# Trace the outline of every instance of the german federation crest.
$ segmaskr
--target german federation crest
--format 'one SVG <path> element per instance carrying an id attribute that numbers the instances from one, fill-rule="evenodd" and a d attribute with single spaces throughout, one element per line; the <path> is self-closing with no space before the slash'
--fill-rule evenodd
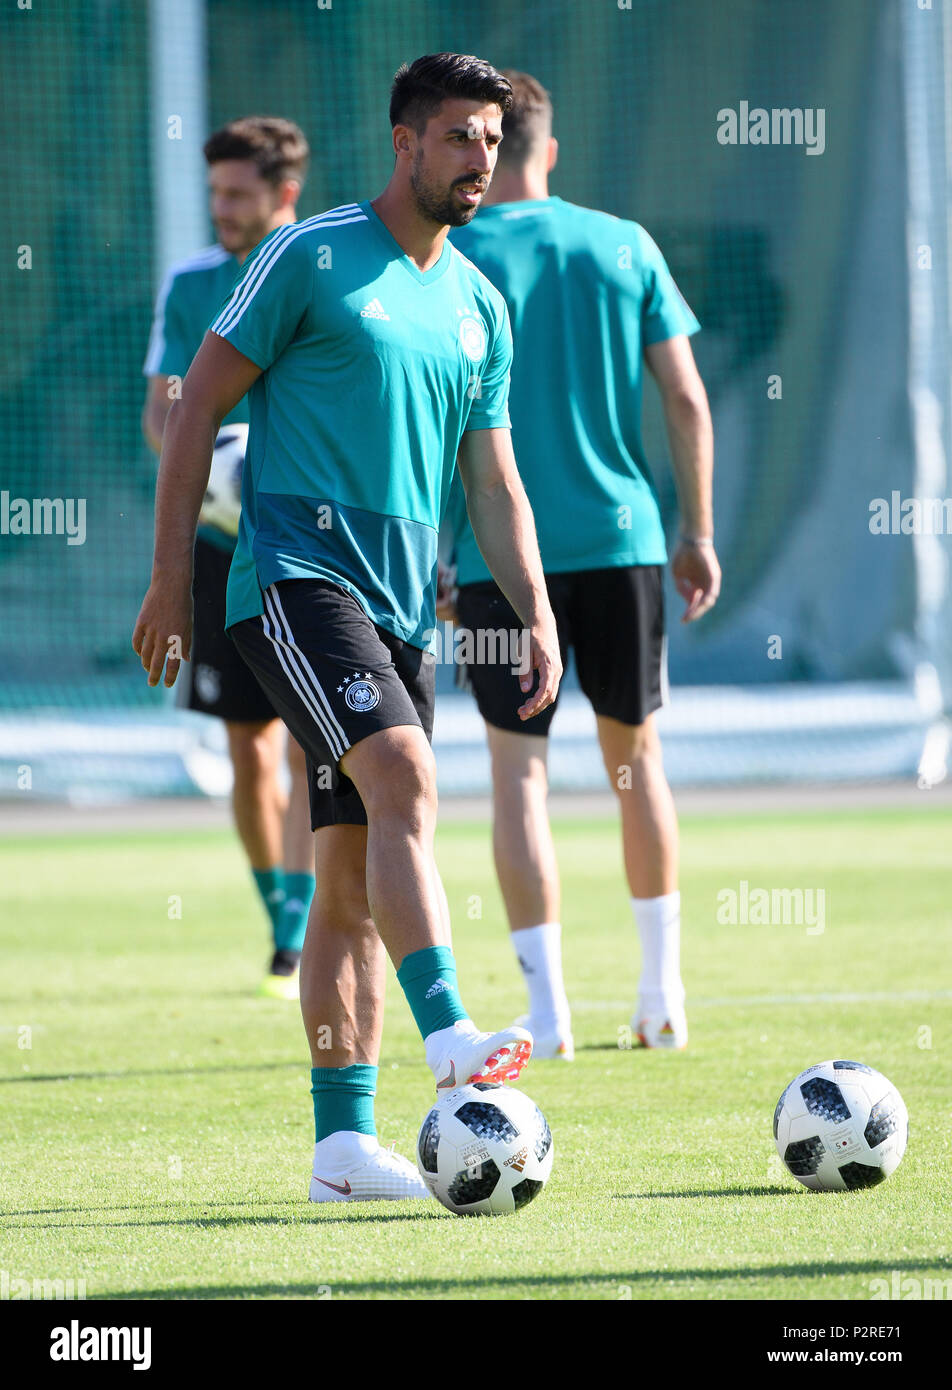
<path id="1" fill-rule="evenodd" d="M 484 325 L 479 318 L 472 316 L 466 316 L 461 319 L 459 325 L 459 339 L 465 355 L 473 362 L 481 362 L 485 354 L 486 346 L 486 333 Z"/>
<path id="2" fill-rule="evenodd" d="M 380 701 L 381 695 L 379 688 L 370 677 L 370 673 L 364 673 L 363 677 L 359 672 L 355 672 L 352 677 L 346 678 L 343 686 L 345 701 L 349 708 L 355 712 L 367 712 L 375 708 Z"/>

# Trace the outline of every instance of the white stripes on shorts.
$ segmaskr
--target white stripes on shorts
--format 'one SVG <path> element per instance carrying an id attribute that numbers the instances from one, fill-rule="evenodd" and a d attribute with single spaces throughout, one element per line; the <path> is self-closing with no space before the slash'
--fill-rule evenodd
<path id="1" fill-rule="evenodd" d="M 294 640 L 275 584 L 264 591 L 265 610 L 262 620 L 264 634 L 272 644 L 278 661 L 291 686 L 318 727 L 337 762 L 351 745 L 343 728 L 337 719 L 311 665 Z"/>

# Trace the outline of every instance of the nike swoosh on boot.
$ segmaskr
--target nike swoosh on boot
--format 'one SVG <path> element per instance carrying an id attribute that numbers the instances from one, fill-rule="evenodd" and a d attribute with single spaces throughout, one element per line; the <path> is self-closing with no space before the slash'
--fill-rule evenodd
<path id="1" fill-rule="evenodd" d="M 352 1190 L 348 1180 L 346 1180 L 342 1186 L 320 1178 L 315 1174 L 311 1174 L 314 1179 L 332 1190 L 343 1195 L 350 1195 Z"/>

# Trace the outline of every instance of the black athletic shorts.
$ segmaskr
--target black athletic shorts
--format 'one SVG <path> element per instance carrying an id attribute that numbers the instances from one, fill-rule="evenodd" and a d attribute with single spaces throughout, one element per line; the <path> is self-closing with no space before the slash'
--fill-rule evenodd
<path id="1" fill-rule="evenodd" d="M 226 591 L 231 555 L 208 541 L 197 538 L 194 553 L 193 604 L 194 614 L 191 660 L 183 664 L 180 677 L 185 676 L 180 700 L 185 707 L 232 722 L 269 722 L 278 717 L 274 708 L 225 631 Z"/>
<path id="2" fill-rule="evenodd" d="M 563 664 L 573 649 L 580 686 L 597 714 L 637 726 L 664 703 L 666 684 L 664 625 L 663 566 L 624 566 L 584 571 L 546 574 L 546 585 L 557 623 Z M 509 658 L 521 623 L 494 581 L 462 585 L 457 593 L 458 624 L 472 634 L 471 650 L 477 657 L 464 666 L 484 721 L 502 730 L 546 736 L 559 700 L 525 722 L 515 712 L 526 700 Z M 480 631 L 488 632 L 506 628 L 514 633 L 508 644 L 483 642 L 482 649 L 488 656 L 505 649 L 505 660 L 480 660 Z"/>
<path id="3" fill-rule="evenodd" d="M 432 738 L 435 664 L 424 652 L 376 626 L 352 595 L 328 581 L 290 578 L 264 590 L 264 615 L 239 622 L 227 631 L 307 757 L 312 829 L 338 824 L 367 824 L 366 811 L 353 783 L 340 771 L 339 762 L 351 746 L 378 730 L 405 725 L 421 726 L 428 739 Z"/>

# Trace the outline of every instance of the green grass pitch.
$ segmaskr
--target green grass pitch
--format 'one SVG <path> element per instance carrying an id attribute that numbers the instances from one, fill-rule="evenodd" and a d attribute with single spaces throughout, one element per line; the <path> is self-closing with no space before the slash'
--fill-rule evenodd
<path id="1" fill-rule="evenodd" d="M 307 1052 L 297 1007 L 254 997 L 267 954 L 266 930 L 234 837 L 229 832 L 86 835 L 9 840 L 0 845 L 0 1271 L 11 1278 L 85 1280 L 86 1297 L 176 1298 L 869 1299 L 878 1278 L 952 1279 L 949 1116 L 952 1091 L 952 989 L 948 974 L 952 812 L 928 807 L 914 811 L 696 818 L 682 821 L 684 952 L 692 1046 L 682 1055 L 625 1049 L 638 965 L 637 939 L 621 877 L 618 833 L 611 820 L 555 823 L 563 876 L 566 974 L 579 1052 L 575 1064 L 531 1063 L 521 1084 L 547 1114 L 557 1144 L 552 1181 L 535 1203 L 511 1218 L 459 1220 L 432 1203 L 309 1206 L 306 1197 L 313 1141 Z M 897 1173 L 878 1189 L 844 1194 L 809 1193 L 781 1170 L 770 1134 L 773 1108 L 782 1087 L 805 1065 L 840 1055 L 868 1062 L 896 1082 L 911 1112 L 911 1145 Z M 506 935 L 485 824 L 446 823 L 437 844 L 453 916 L 463 998 L 482 1027 L 501 1027 L 525 1007 L 520 978 Z M 433 1088 L 408 1011 L 391 975 L 377 1106 L 380 1137 L 409 1155 Z M 758 887 L 823 889 L 825 927 L 718 923 L 718 892 Z"/>

